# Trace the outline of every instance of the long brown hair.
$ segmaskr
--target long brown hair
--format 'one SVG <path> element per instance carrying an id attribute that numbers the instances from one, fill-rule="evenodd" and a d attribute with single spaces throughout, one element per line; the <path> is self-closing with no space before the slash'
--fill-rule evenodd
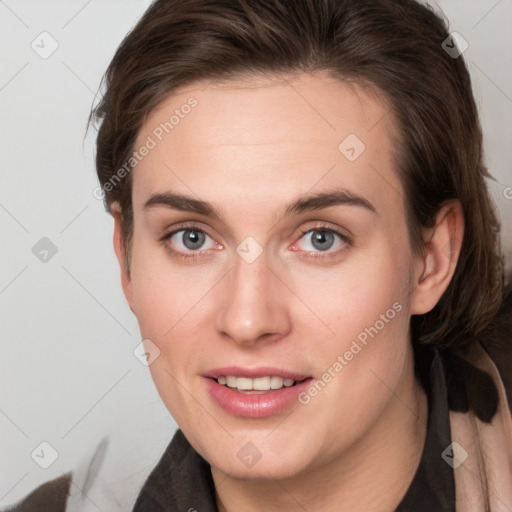
<path id="1" fill-rule="evenodd" d="M 414 345 L 434 344 L 440 349 L 460 353 L 478 338 L 493 344 L 492 324 L 502 302 L 503 270 L 498 220 L 484 180 L 487 175 L 482 156 L 482 135 L 469 74 L 462 56 L 446 51 L 446 40 L 451 48 L 456 48 L 445 20 L 431 8 L 414 0 L 156 0 L 120 45 L 104 77 L 105 93 L 89 118 L 100 124 L 97 140 L 96 166 L 108 210 L 113 201 L 120 201 L 128 266 L 133 224 L 131 172 L 113 186 L 107 186 L 115 173 L 129 161 L 139 129 L 155 107 L 180 87 L 199 80 L 227 79 L 243 75 L 326 71 L 341 80 L 370 85 L 383 92 L 389 102 L 400 133 L 397 154 L 397 171 L 403 185 L 411 245 L 419 254 L 423 249 L 422 228 L 432 227 L 437 213 L 445 201 L 455 198 L 461 202 L 465 219 L 465 231 L 459 260 L 451 283 L 434 309 L 425 315 L 411 317 L 411 330 Z"/>

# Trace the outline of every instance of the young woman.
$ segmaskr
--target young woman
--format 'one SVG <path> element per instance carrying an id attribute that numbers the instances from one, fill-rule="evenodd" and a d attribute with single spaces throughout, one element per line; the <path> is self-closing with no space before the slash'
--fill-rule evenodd
<path id="1" fill-rule="evenodd" d="M 105 95 L 91 117 L 99 122 L 96 168 L 107 206 L 115 221 L 114 243 L 126 298 L 139 323 L 151 373 L 160 396 L 180 428 L 140 491 L 134 512 L 193 511 L 460 511 L 512 511 L 512 421 L 502 380 L 490 354 L 499 350 L 498 312 L 503 302 L 503 275 L 498 224 L 486 187 L 481 133 L 469 76 L 459 48 L 460 42 L 431 9 L 413 0 L 156 0 L 122 43 L 107 70 Z"/>

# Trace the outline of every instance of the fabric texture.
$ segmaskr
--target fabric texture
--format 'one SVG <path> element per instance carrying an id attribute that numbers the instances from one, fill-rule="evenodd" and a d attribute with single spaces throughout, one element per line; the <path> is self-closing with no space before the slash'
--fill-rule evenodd
<path id="1" fill-rule="evenodd" d="M 474 344 L 467 358 L 472 365 L 490 376 L 496 387 L 497 397 L 496 412 L 490 422 L 487 418 L 481 419 L 470 411 L 450 411 L 450 423 L 453 443 L 457 443 L 457 453 L 454 458 L 460 462 L 454 470 L 456 490 L 456 512 L 512 512 L 512 417 L 503 383 L 495 364 L 479 344 Z M 467 385 L 471 386 L 470 378 Z"/>

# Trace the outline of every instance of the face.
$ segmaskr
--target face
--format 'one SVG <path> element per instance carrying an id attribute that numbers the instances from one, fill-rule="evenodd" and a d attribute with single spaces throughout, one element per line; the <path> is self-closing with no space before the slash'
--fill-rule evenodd
<path id="1" fill-rule="evenodd" d="M 394 165 L 394 122 L 385 101 L 378 95 L 322 75 L 303 75 L 276 80 L 263 79 L 192 85 L 172 95 L 154 111 L 140 131 L 134 148 L 149 147 L 133 171 L 134 227 L 130 275 L 125 277 L 124 290 L 150 352 L 159 354 L 149 367 L 161 399 L 196 450 L 215 468 L 240 478 L 284 478 L 306 473 L 339 457 L 347 456 L 386 419 L 393 390 L 400 390 L 412 359 L 408 331 L 411 308 L 411 276 L 415 263 L 408 238 L 402 189 Z"/>

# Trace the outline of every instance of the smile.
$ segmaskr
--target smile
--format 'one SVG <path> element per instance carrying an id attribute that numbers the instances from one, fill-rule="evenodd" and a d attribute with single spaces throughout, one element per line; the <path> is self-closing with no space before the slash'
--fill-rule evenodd
<path id="1" fill-rule="evenodd" d="M 290 378 L 284 378 L 277 376 L 267 376 L 255 378 L 228 376 L 219 376 L 216 381 L 222 385 L 243 392 L 249 392 L 253 391 L 257 392 L 282 389 L 284 387 L 291 387 L 295 385 L 296 381 Z"/>
<path id="2" fill-rule="evenodd" d="M 249 418 L 259 418 L 268 417 L 282 413 L 293 407 L 298 400 L 298 396 L 308 388 L 314 378 L 295 373 L 272 369 L 249 370 L 231 367 L 213 371 L 202 377 L 207 392 L 213 400 L 214 404 L 230 415 Z"/>

